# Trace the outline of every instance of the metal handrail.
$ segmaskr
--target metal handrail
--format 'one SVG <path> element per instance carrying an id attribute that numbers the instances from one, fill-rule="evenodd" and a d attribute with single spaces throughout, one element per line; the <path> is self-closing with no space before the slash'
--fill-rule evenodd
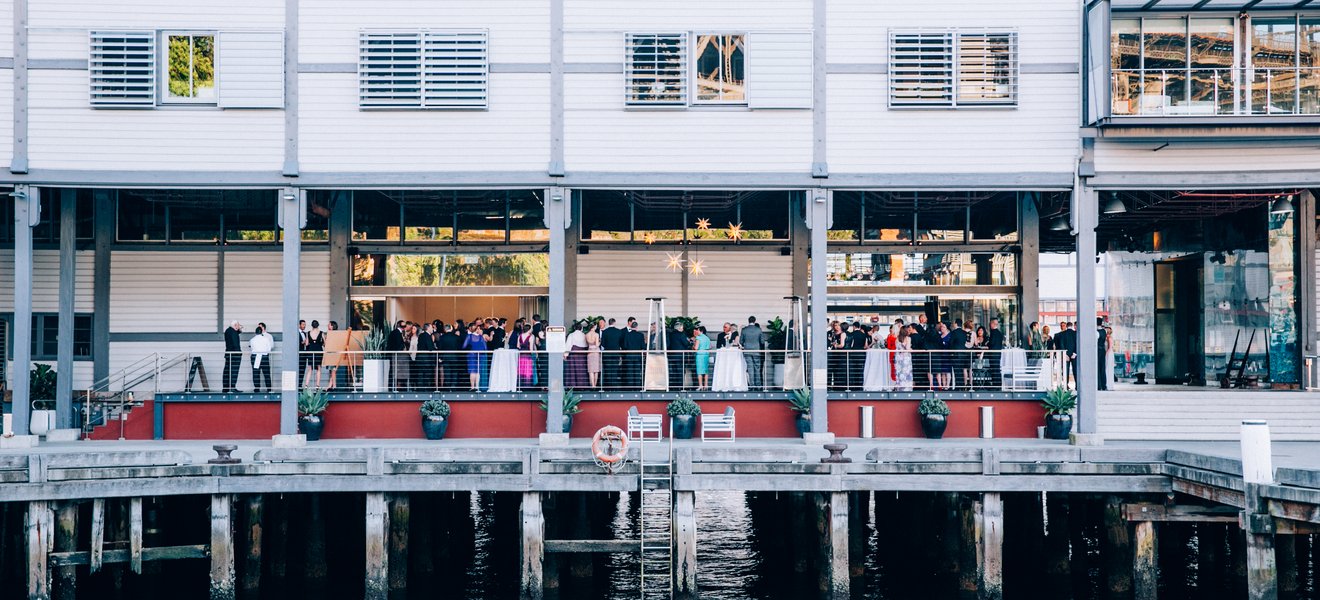
<path id="1" fill-rule="evenodd" d="M 138 403 L 133 391 L 151 381 L 153 397 L 160 392 L 159 383 L 161 374 L 179 365 L 191 363 L 192 354 L 182 354 L 164 359 L 159 353 L 151 353 L 97 382 L 84 392 L 83 413 L 83 436 L 87 436 L 95 426 L 106 424 L 108 416 L 105 409 L 110 406 L 117 406 L 120 423 L 120 439 L 124 439 L 124 420 L 130 408 Z M 93 415 L 96 410 L 95 405 L 99 405 L 100 418 L 94 424 Z M 118 382 L 118 390 L 113 388 Z"/>

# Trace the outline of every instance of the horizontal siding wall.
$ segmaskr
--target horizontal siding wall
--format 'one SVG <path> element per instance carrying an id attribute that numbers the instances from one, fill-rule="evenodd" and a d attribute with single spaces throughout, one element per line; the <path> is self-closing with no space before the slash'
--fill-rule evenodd
<path id="1" fill-rule="evenodd" d="M 81 28 L 193 28 L 197 29 L 282 27 L 284 22 L 284 2 L 272 0 L 226 0 L 222 2 L 201 0 L 29 0 L 29 23 L 32 28 L 64 27 Z"/>
<path id="2" fill-rule="evenodd" d="M 1095 147 L 1096 170 L 1100 172 L 1198 172 L 1315 170 L 1320 163 L 1320 147 L 1313 142 L 1170 142 L 1161 141 L 1139 142 L 1125 142 L 1098 140 Z"/>
<path id="3" fill-rule="evenodd" d="M 265 322 L 273 333 L 282 331 L 282 287 L 283 275 L 282 254 L 278 252 L 228 252 L 224 258 L 225 289 L 224 294 L 224 322 L 239 320 L 247 332 L 254 331 L 258 322 Z M 300 286 L 300 316 L 307 321 L 319 320 L 325 328 L 329 320 L 330 289 L 329 272 L 329 253 L 304 251 L 301 255 Z"/>
<path id="4" fill-rule="evenodd" d="M 0 0 L 0 56 L 5 57 L 12 57 L 14 53 L 14 36 L 13 17 L 14 15 L 13 0 Z"/>
<path id="5" fill-rule="evenodd" d="M 13 69 L 4 68 L 0 70 L 0 165 L 9 165 L 13 156 L 13 133 L 14 129 L 13 116 L 14 101 L 13 76 Z"/>
<path id="6" fill-rule="evenodd" d="M 490 76 L 490 101 L 489 110 L 389 110 L 361 111 L 358 107 L 358 83 L 356 73 L 305 73 L 300 76 L 300 112 L 299 125 L 301 170 L 308 171 L 458 171 L 473 170 L 544 171 L 549 160 L 549 75 L 536 73 L 495 73 Z"/>
<path id="7" fill-rule="evenodd" d="M 91 361 L 74 361 L 73 389 L 77 391 L 89 389 L 93 383 L 94 363 Z M 6 359 L 5 378 L 6 389 L 9 389 L 13 382 L 12 376 L 14 362 Z M 40 364 L 47 364 L 53 369 L 57 368 L 56 361 L 33 361 L 33 365 Z"/>
<path id="8" fill-rule="evenodd" d="M 217 324 L 218 256 L 215 252 L 118 251 L 112 254 L 111 268 L 110 333 L 179 332 L 214 332 Z"/>
<path id="9" fill-rule="evenodd" d="M 665 251 L 650 251 L 594 251 L 577 257 L 577 316 L 603 316 L 621 321 L 630 316 L 637 318 L 645 329 L 648 309 L 647 297 L 666 297 L 666 311 L 675 316 L 681 311 L 681 275 L 665 269 Z"/>
<path id="10" fill-rule="evenodd" d="M 59 254 L 58 250 L 35 250 L 33 260 L 33 312 L 53 313 L 58 312 L 59 279 L 60 275 Z M 90 251 L 77 251 L 76 256 L 75 297 L 75 312 L 90 313 L 94 311 L 94 253 Z M 14 252 L 11 248 L 0 250 L 0 312 L 12 312 L 14 307 Z"/>
<path id="11" fill-rule="evenodd" d="M 118 373 L 140 361 L 150 361 L 156 354 L 165 365 L 172 359 L 184 354 L 202 357 L 208 383 L 211 391 L 221 391 L 224 362 L 224 344 L 222 334 L 216 333 L 214 342 L 110 342 L 111 357 L 109 368 L 112 375 Z M 161 391 L 181 391 L 185 386 L 189 363 L 185 362 L 163 371 L 158 383 Z M 241 389 L 248 390 L 251 384 L 250 370 L 244 370 Z M 112 385 L 110 389 L 119 389 L 118 385 Z M 200 378 L 196 389 L 201 390 Z"/>
<path id="12" fill-rule="evenodd" d="M 1130 391 L 1098 393 L 1097 417 L 1098 431 L 1105 439 L 1172 440 L 1239 440 L 1241 421 L 1245 419 L 1264 419 L 1268 421 L 1273 439 L 1281 441 L 1320 441 L 1320 394 L 1283 391 L 1217 391 L 1200 391 L 1152 392 Z"/>
<path id="13" fill-rule="evenodd" d="M 447 0 L 443 2 L 418 2 L 414 0 L 301 0 L 299 10 L 299 59 L 301 63 L 358 63 L 358 32 L 362 29 L 488 29 L 490 33 L 490 56 L 493 63 L 548 63 L 550 40 L 549 2 L 541 0 Z"/>
<path id="14" fill-rule="evenodd" d="M 274 171 L 282 167 L 284 114 L 278 110 L 222 110 L 214 108 L 159 108 L 152 110 L 95 110 L 89 107 L 87 72 L 71 70 L 38 70 L 30 73 L 30 145 L 31 163 L 34 168 L 68 169 L 229 171 L 234 170 Z"/>

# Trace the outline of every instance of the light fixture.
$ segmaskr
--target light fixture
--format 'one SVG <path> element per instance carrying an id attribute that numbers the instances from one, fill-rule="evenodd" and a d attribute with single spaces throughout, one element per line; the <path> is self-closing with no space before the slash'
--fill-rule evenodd
<path id="1" fill-rule="evenodd" d="M 1119 197 L 1117 192 L 1108 192 L 1107 194 L 1108 198 L 1102 208 L 1102 214 L 1121 214 L 1127 212 L 1126 207 Z"/>
<path id="2" fill-rule="evenodd" d="M 1070 224 L 1067 218 L 1061 215 L 1051 219 L 1048 226 L 1049 230 L 1054 231 L 1066 231 L 1070 229 Z"/>
<path id="3" fill-rule="evenodd" d="M 1271 214 L 1282 214 L 1291 213 L 1295 210 L 1291 200 L 1291 196 L 1283 196 L 1274 202 L 1270 210 Z"/>
<path id="4" fill-rule="evenodd" d="M 297 199 L 297 195 L 290 193 L 286 193 L 282 196 L 285 201 L 292 201 Z"/>

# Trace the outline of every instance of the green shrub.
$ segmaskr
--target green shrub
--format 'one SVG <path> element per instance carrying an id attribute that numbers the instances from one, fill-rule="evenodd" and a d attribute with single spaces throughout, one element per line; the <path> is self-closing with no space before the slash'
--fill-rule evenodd
<path id="1" fill-rule="evenodd" d="M 432 398 L 425 401 L 420 405 L 420 412 L 423 417 L 435 417 L 448 418 L 451 410 L 450 406 L 446 401 Z"/>
<path id="2" fill-rule="evenodd" d="M 361 348 L 364 352 L 364 358 L 372 360 L 384 360 L 390 358 L 385 352 L 388 341 L 389 331 L 382 327 L 377 327 L 368 332 L 360 341 Z"/>
<path id="3" fill-rule="evenodd" d="M 667 413 L 671 416 L 689 415 L 693 416 L 697 416 L 701 414 L 701 409 L 699 405 L 689 398 L 684 396 L 679 396 L 668 404 L 667 409 Z"/>
<path id="4" fill-rule="evenodd" d="M 1061 414 L 1069 414 L 1075 409 L 1077 402 L 1077 397 L 1076 393 L 1061 386 L 1049 390 L 1042 401 L 1042 405 L 1045 409 L 1046 415 Z"/>
<path id="5" fill-rule="evenodd" d="M 937 415 L 946 416 L 951 412 L 945 401 L 936 397 L 930 396 L 923 399 L 917 408 L 917 412 L 922 416 L 929 415 Z"/>
<path id="6" fill-rule="evenodd" d="M 810 413 L 811 407 L 811 393 L 809 389 L 805 388 L 791 390 L 789 401 L 791 410 L 795 412 L 806 414 Z"/>
<path id="7" fill-rule="evenodd" d="M 580 404 L 582 397 L 578 394 L 573 392 L 565 391 L 563 395 L 562 406 L 562 414 L 568 416 L 579 414 L 582 410 Z M 542 410 L 548 411 L 548 406 L 547 401 L 543 400 L 539 403 Z"/>
<path id="8" fill-rule="evenodd" d="M 30 372 L 29 383 L 29 396 L 32 401 L 33 408 L 37 410 L 48 410 L 53 409 L 56 396 L 57 376 L 56 371 L 48 364 L 36 364 Z"/>
<path id="9" fill-rule="evenodd" d="M 319 415 L 325 411 L 328 405 L 328 396 L 324 390 L 317 388 L 305 388 L 299 392 L 298 403 L 298 413 L 303 416 L 315 416 Z"/>

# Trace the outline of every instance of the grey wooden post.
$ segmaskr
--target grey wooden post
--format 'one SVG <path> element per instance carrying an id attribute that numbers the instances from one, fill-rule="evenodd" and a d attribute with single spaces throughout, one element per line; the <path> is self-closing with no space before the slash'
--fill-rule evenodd
<path id="1" fill-rule="evenodd" d="M 235 560 L 233 548 L 232 517 L 232 496 L 225 494 L 212 494 L 211 499 L 211 519 L 210 542 L 211 561 L 210 574 L 210 597 L 214 600 L 233 600 L 235 596 Z"/>
<path id="2" fill-rule="evenodd" d="M 338 321 L 344 330 L 348 330 L 352 321 L 349 299 L 349 291 L 352 269 L 352 258 L 348 254 L 348 248 L 351 243 L 352 227 L 351 223 L 354 192 L 345 190 L 331 192 L 328 247 L 329 251 L 330 301 L 330 319 Z"/>
<path id="3" fill-rule="evenodd" d="M 69 500 L 60 504 L 57 513 L 54 545 L 56 552 L 70 552 L 76 550 L 78 530 L 78 505 L 76 501 Z M 54 597 L 58 600 L 72 600 L 76 598 L 77 566 L 61 566 L 56 570 L 54 585 Z"/>
<path id="4" fill-rule="evenodd" d="M 364 597 L 369 600 L 387 600 L 389 596 L 388 583 L 389 562 L 386 544 L 389 516 L 388 507 L 383 493 L 379 492 L 366 493 L 365 526 L 366 557 L 365 588 Z"/>
<path id="5" fill-rule="evenodd" d="M 1096 296 L 1095 276 L 1096 272 L 1096 229 L 1098 217 L 1097 192 L 1079 180 L 1073 191 L 1072 209 L 1077 252 L 1077 320 L 1075 324 L 1077 343 L 1076 378 L 1078 397 L 1078 424 L 1074 442 L 1080 444 L 1096 444 L 1101 442 L 1097 429 L 1097 364 L 1098 358 L 1096 339 L 1097 335 L 1095 302 Z"/>
<path id="6" fill-rule="evenodd" d="M 816 494 L 819 533 L 824 539 L 820 540 L 821 558 L 821 591 L 825 598 L 832 600 L 847 600 L 850 596 L 849 549 L 849 505 L 847 492 L 825 492 Z"/>
<path id="7" fill-rule="evenodd" d="M 391 493 L 389 497 L 389 519 L 388 576 L 390 597 L 401 597 L 406 596 L 409 571 L 408 567 L 410 516 L 410 496 L 407 492 Z"/>
<path id="8" fill-rule="evenodd" d="M 12 427 L 15 435 L 26 436 L 30 434 L 31 406 L 29 372 L 31 365 L 33 238 L 32 228 L 40 222 L 40 192 L 38 188 L 26 185 L 16 185 L 13 195 L 15 205 L 14 286 L 13 346 L 12 389 Z"/>
<path id="9" fill-rule="evenodd" d="M 1021 243 L 1021 250 L 1019 254 L 1018 283 L 1020 290 L 1020 305 L 1021 321 L 1018 329 L 1020 340 L 1010 340 L 1015 345 L 1019 344 L 1025 347 L 1025 339 L 1030 323 L 1039 320 L 1039 276 L 1040 222 L 1036 204 L 1037 192 L 1028 192 L 1019 194 L 1019 236 Z"/>
<path id="10" fill-rule="evenodd" d="M 305 224 L 305 191 L 284 187 L 279 200 L 281 226 L 284 233 L 283 246 L 282 336 L 281 347 L 281 371 L 280 436 L 297 436 L 297 404 L 299 375 L 298 371 L 299 345 L 298 327 L 300 298 L 300 265 L 301 231 Z M 299 444 L 304 438 L 282 438 L 281 444 Z"/>
<path id="11" fill-rule="evenodd" d="M 33 501 L 28 503 L 28 511 L 26 517 L 27 546 L 28 556 L 27 562 L 28 594 L 29 600 L 50 600 L 50 588 L 48 576 L 48 557 L 52 544 L 52 519 L 47 501 Z"/>
<path id="12" fill-rule="evenodd" d="M 566 326 L 566 249 L 566 233 L 572 222 L 572 203 L 570 190 L 558 186 L 546 189 L 547 200 L 544 204 L 544 219 L 550 235 L 549 250 L 549 306 L 547 318 L 548 325 L 561 327 Z M 548 391 L 545 432 L 552 435 L 562 435 L 563 372 L 563 353 L 551 351 L 548 355 Z"/>
<path id="13" fill-rule="evenodd" d="M 1155 600 L 1157 596 L 1157 576 L 1158 572 L 1157 557 L 1157 544 L 1155 524 L 1152 520 L 1135 522 L 1133 542 L 1133 588 L 1135 600 Z"/>
<path id="14" fill-rule="evenodd" d="M 1248 599 L 1253 600 L 1278 600 L 1278 576 L 1275 552 L 1275 541 L 1274 522 L 1260 495 L 1261 484 L 1248 482 L 1245 486 L 1244 494 L 1246 506 L 1241 518 L 1245 539 Z"/>
<path id="15" fill-rule="evenodd" d="M 244 595 L 250 597 L 260 597 L 260 591 L 262 568 L 263 523 L 264 499 L 263 494 L 249 494 L 244 497 L 244 519 L 246 542 L 246 551 L 243 558 L 244 564 L 243 576 L 240 583 Z"/>
<path id="16" fill-rule="evenodd" d="M 673 491 L 672 530 L 674 538 L 673 573 L 673 583 L 674 597 L 681 599 L 694 599 L 698 597 L 697 574 L 697 532 L 695 512 L 695 491 Z"/>
<path id="17" fill-rule="evenodd" d="M 106 506 L 104 498 L 95 498 L 93 502 L 91 521 L 89 547 L 89 573 L 96 573 L 100 571 L 103 565 L 103 557 L 105 533 Z"/>
<path id="18" fill-rule="evenodd" d="M 1002 495 L 997 492 L 986 492 L 978 504 L 975 516 L 978 540 L 980 563 L 978 570 L 979 577 L 978 596 L 979 600 L 1003 600 L 1003 561 L 1004 519 Z"/>
<path id="19" fill-rule="evenodd" d="M 130 568 L 133 573 L 141 575 L 142 571 L 143 543 L 144 537 L 142 497 L 134 497 L 129 499 L 129 536 Z"/>
<path id="20" fill-rule="evenodd" d="M 60 270 L 58 297 L 57 372 L 56 409 L 56 428 L 67 429 L 74 427 L 72 394 L 73 386 L 73 353 L 76 265 L 76 189 L 60 189 L 61 216 L 60 221 L 59 256 Z"/>
<path id="21" fill-rule="evenodd" d="M 828 328 L 827 277 L 828 230 L 832 221 L 832 209 L 833 191 L 816 189 L 809 192 L 805 213 L 811 233 L 811 243 L 810 333 L 811 367 L 810 377 L 812 434 L 824 434 L 829 433 L 827 407 L 828 357 L 827 336 Z"/>
<path id="22" fill-rule="evenodd" d="M 806 225 L 803 210 L 809 210 L 808 202 L 811 200 L 806 192 L 793 194 L 792 207 L 790 222 L 792 258 L 791 269 L 792 276 L 791 289 L 791 295 L 806 299 L 809 293 L 809 276 L 808 262 L 811 237 L 810 229 Z M 795 327 L 804 327 L 804 323 L 796 323 Z"/>
<path id="23" fill-rule="evenodd" d="M 92 344 L 92 351 L 94 359 L 93 372 L 93 381 L 99 382 L 108 377 L 110 360 L 109 325 L 111 270 L 112 249 L 116 234 L 116 201 L 111 190 L 98 189 L 92 191 L 94 203 L 94 259 L 93 300 L 94 312 L 99 316 L 93 319 Z"/>
<path id="24" fill-rule="evenodd" d="M 545 521 L 540 492 L 523 492 L 520 510 L 521 530 L 521 542 L 520 557 L 521 563 L 520 596 L 521 600 L 539 600 L 543 597 L 545 552 L 544 553 L 545 530 Z"/>

